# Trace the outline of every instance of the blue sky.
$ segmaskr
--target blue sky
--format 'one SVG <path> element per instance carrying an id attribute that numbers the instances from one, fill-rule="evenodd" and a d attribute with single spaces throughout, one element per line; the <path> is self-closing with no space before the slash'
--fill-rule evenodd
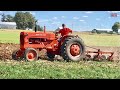
<path id="1" fill-rule="evenodd" d="M 74 30 L 75 31 L 85 31 L 89 30 L 88 31 L 93 29 L 96 28 L 106 29 L 110 29 L 115 22 L 120 22 L 120 11 L 28 11 L 32 14 L 33 14 L 38 21 L 39 26 L 40 25 L 43 26 L 45 25 L 47 30 L 54 30 L 60 26 L 61 26 L 62 23 L 65 23 L 67 27 L 68 27 Z M 0 13 L 9 14 L 13 16 L 15 15 L 16 11 L 0 11 Z M 111 17 L 110 14 L 112 13 L 117 13 L 118 16 L 116 17 Z M 1 19 L 1 15 L 0 17 Z"/>

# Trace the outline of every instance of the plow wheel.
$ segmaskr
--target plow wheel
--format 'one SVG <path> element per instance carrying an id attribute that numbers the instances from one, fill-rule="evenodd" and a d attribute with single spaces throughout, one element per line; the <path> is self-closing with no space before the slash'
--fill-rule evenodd
<path id="1" fill-rule="evenodd" d="M 27 48 L 25 51 L 24 55 L 24 59 L 27 61 L 36 61 L 38 58 L 38 54 L 36 50 L 32 48 Z"/>
<path id="2" fill-rule="evenodd" d="M 106 56 L 104 55 L 100 55 L 102 56 L 95 55 L 93 58 L 94 61 L 106 61 Z"/>
<path id="3" fill-rule="evenodd" d="M 82 40 L 77 37 L 69 37 L 64 40 L 66 41 L 64 41 L 62 46 L 61 47 L 61 56 L 62 56 L 64 60 L 69 61 L 69 60 L 74 61 L 81 61 L 79 60 L 83 59 L 85 52 L 85 50 L 84 43 L 81 41 Z"/>
<path id="4" fill-rule="evenodd" d="M 102 55 L 101 57 L 101 61 L 107 61 L 107 60 L 105 55 Z"/>
<path id="5" fill-rule="evenodd" d="M 94 55 L 93 57 L 93 61 L 100 61 L 100 57 L 99 59 L 98 55 Z"/>
<path id="6" fill-rule="evenodd" d="M 22 60 L 23 58 L 23 53 L 19 50 L 15 50 L 12 54 L 12 59 L 15 60 Z"/>
<path id="7" fill-rule="evenodd" d="M 109 61 L 113 61 L 113 57 L 108 56 L 107 59 Z"/>
<path id="8" fill-rule="evenodd" d="M 83 58 L 83 60 L 87 60 L 88 61 L 92 59 L 91 57 L 92 56 L 88 54 L 84 56 L 86 57 Z"/>

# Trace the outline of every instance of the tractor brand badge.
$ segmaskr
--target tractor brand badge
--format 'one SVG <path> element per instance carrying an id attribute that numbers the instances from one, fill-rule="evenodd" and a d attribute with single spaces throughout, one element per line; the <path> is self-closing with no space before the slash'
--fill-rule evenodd
<path id="1" fill-rule="evenodd" d="M 47 36 L 44 34 L 35 34 L 38 36 Z"/>

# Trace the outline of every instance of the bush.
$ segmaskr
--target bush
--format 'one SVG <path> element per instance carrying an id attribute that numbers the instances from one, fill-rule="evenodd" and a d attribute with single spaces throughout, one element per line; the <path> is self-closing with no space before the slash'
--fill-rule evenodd
<path id="1" fill-rule="evenodd" d="M 96 31 L 97 34 L 101 34 L 101 32 L 100 31 Z"/>

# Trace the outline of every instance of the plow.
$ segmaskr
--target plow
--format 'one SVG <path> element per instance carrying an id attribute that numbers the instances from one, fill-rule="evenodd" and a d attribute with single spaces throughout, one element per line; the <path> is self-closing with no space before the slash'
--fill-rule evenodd
<path id="1" fill-rule="evenodd" d="M 111 61 L 113 60 L 113 56 L 114 52 L 105 52 L 95 48 L 91 47 L 90 48 L 96 49 L 94 50 L 96 51 L 87 51 L 86 52 L 85 47 L 89 47 L 89 46 L 85 46 L 84 42 L 83 41 L 78 35 L 73 35 L 68 33 L 72 33 L 72 30 L 71 30 L 67 28 L 63 28 L 63 31 L 61 31 L 62 34 L 66 34 L 59 37 L 58 36 L 58 31 L 57 33 L 51 32 L 46 32 L 46 28 L 44 25 L 44 30 L 42 31 L 37 31 L 36 27 L 35 30 L 35 32 L 21 32 L 20 35 L 20 49 L 16 50 L 12 53 L 12 59 L 17 60 L 34 61 L 38 60 L 39 57 L 38 52 L 44 49 L 46 49 L 46 54 L 49 59 L 52 60 L 55 58 L 55 55 L 60 55 L 64 60 L 69 61 L 79 61 L 83 59 L 84 60 L 96 60 L 101 61 L 106 60 Z M 109 56 L 106 56 L 107 55 Z"/>
<path id="2" fill-rule="evenodd" d="M 101 51 L 101 49 L 93 48 L 95 47 L 85 46 L 93 49 L 94 49 L 94 51 L 90 51 L 90 50 L 84 52 L 86 53 L 84 58 L 82 59 L 87 60 L 101 61 L 113 61 L 113 58 L 114 52 L 109 52 Z M 92 54 L 92 55 L 91 56 L 91 54 Z"/>

